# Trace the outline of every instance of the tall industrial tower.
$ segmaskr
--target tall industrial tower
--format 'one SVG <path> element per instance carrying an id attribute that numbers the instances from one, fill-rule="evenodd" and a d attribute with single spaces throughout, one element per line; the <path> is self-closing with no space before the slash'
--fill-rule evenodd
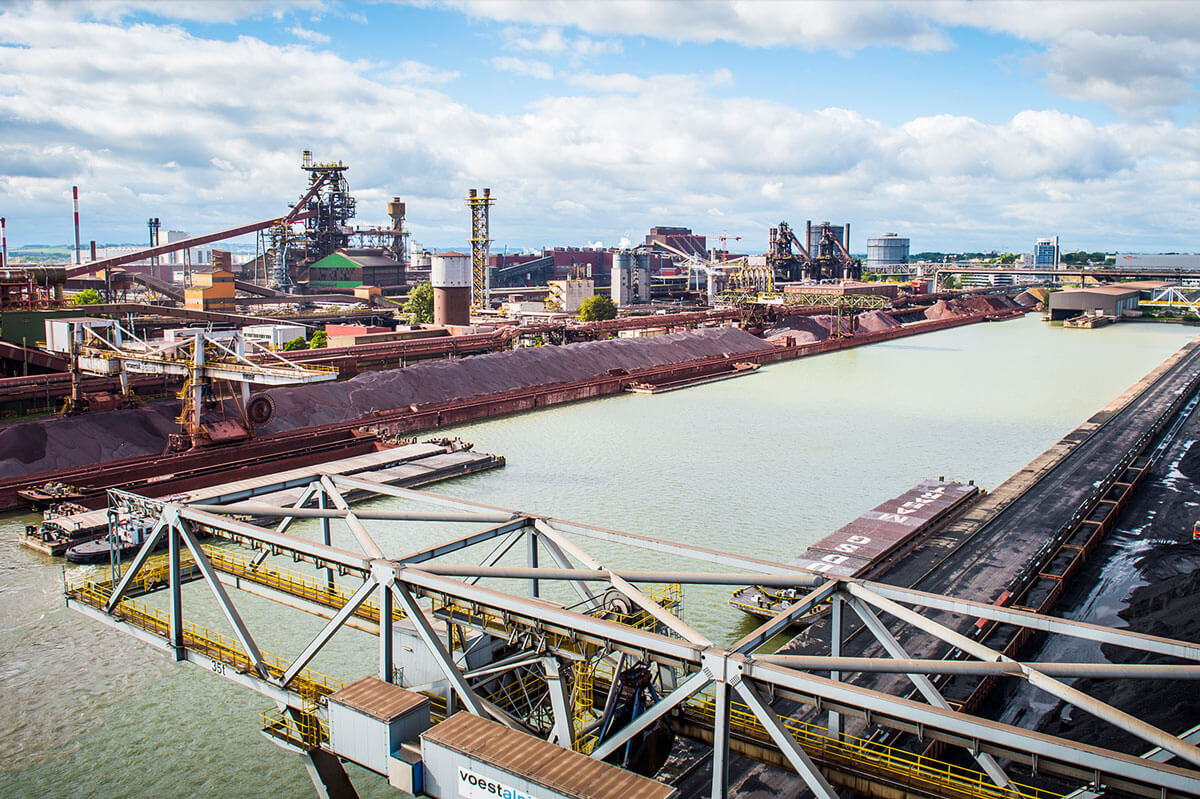
<path id="1" fill-rule="evenodd" d="M 490 277 L 487 266 L 490 242 L 489 233 L 489 209 L 493 202 L 489 188 L 484 188 L 480 195 L 475 188 L 470 190 L 466 201 L 471 213 L 471 236 L 469 240 L 471 245 L 473 272 L 473 280 L 471 300 L 471 307 L 475 309 L 486 307 L 490 300 Z"/>
<path id="2" fill-rule="evenodd" d="M 301 169 L 309 173 L 309 188 L 320 186 L 319 192 L 308 200 L 306 209 L 314 213 L 305 221 L 307 244 L 306 260 L 312 263 L 348 245 L 350 238 L 348 223 L 355 215 L 356 201 L 350 194 L 344 172 L 349 168 L 341 162 L 319 163 L 314 162 L 311 151 L 304 151 Z"/>

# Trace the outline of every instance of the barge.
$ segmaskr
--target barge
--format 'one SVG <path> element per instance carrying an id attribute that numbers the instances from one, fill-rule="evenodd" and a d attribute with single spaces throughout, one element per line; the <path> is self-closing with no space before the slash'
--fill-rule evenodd
<path id="1" fill-rule="evenodd" d="M 814 544 L 787 564 L 818 573 L 847 577 L 865 577 L 891 559 L 907 550 L 949 517 L 982 494 L 973 483 L 947 482 L 940 479 L 924 481 L 899 496 L 882 503 Z M 735 593 L 728 603 L 751 615 L 769 619 L 795 601 L 802 593 L 790 587 L 783 589 L 747 586 Z"/>
<path id="2" fill-rule="evenodd" d="M 299 499 L 299 491 L 279 491 L 269 487 L 313 473 L 370 475 L 372 480 L 399 487 L 414 488 L 458 476 L 503 467 L 506 461 L 502 456 L 473 452 L 471 443 L 442 438 L 426 442 L 384 447 L 375 452 L 235 480 L 194 489 L 185 493 L 159 492 L 150 496 L 214 504 L 255 496 L 265 502 L 282 506 L 293 504 Z M 76 512 L 47 516 L 40 527 L 29 525 L 19 539 L 22 545 L 48 555 L 58 556 L 89 542 L 96 542 L 104 551 L 97 556 L 94 546 L 85 547 L 70 559 L 78 562 L 77 557 L 92 557 L 105 562 L 109 559 L 108 539 L 110 528 L 110 517 L 108 508 L 90 510 L 75 505 Z M 137 531 L 130 530 L 124 539 L 138 539 Z"/>
<path id="3" fill-rule="evenodd" d="M 760 368 L 759 364 L 751 362 L 735 362 L 726 367 L 712 373 L 686 378 L 656 382 L 642 381 L 631 382 L 626 388 L 627 392 L 642 394 L 658 394 L 718 381 L 753 373 Z"/>

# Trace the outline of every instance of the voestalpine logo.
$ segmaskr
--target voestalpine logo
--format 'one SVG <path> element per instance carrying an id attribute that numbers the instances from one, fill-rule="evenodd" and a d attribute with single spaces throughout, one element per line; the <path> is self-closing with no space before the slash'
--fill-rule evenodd
<path id="1" fill-rule="evenodd" d="M 458 768 L 458 794 L 465 799 L 533 799 L 532 796 L 495 780 L 466 769 Z"/>

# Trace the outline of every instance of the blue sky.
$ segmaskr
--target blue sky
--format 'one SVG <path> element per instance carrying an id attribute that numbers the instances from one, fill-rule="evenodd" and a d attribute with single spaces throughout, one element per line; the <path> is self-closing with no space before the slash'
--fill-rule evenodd
<path id="1" fill-rule="evenodd" d="M 911 238 L 913 250 L 1028 250 L 1036 237 L 1058 234 L 1067 249 L 1195 251 L 1200 170 L 1195 66 L 1200 60 L 1200 5 L 1188 2 L 723 2 L 461 0 L 412 3 L 170 1 L 0 3 L 0 215 L 7 217 L 10 246 L 70 241 L 70 186 L 80 185 L 84 240 L 141 241 L 150 215 L 168 227 L 200 233 L 279 214 L 304 190 L 300 150 L 347 163 L 361 223 L 384 222 L 386 199 L 403 197 L 415 241 L 429 247 L 462 247 L 469 219 L 462 199 L 469 187 L 492 187 L 494 247 L 513 249 L 638 241 L 652 225 L 681 224 L 714 238 L 726 229 L 749 251 L 765 250 L 769 225 L 827 219 L 852 222 L 855 251 L 865 250 L 865 236 L 894 231 Z"/>

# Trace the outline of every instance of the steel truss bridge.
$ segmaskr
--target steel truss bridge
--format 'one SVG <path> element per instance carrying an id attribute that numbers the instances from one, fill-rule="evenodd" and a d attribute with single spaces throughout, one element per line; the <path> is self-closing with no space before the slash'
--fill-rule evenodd
<path id="1" fill-rule="evenodd" d="M 834 797 L 843 785 L 866 794 L 1041 799 L 1055 794 L 1010 781 L 1001 760 L 1086 785 L 1163 799 L 1200 795 L 1200 748 L 1064 684 L 1065 678 L 1200 679 L 1200 645 L 859 580 L 828 577 L 765 560 L 394 487 L 356 476 L 320 475 L 229 493 L 220 504 L 190 504 L 110 491 L 110 512 L 154 520 L 152 531 L 130 564 L 65 584 L 68 606 L 271 699 L 280 712 L 265 715 L 264 731 L 303 755 L 319 788 L 336 782 L 342 766 L 329 748 L 325 698 L 344 683 L 308 670 L 314 658 L 344 626 L 378 634 L 378 677 L 395 683 L 397 659 L 392 632 L 401 625 L 423 643 L 449 688 L 442 693 L 429 683 L 437 720 L 460 708 L 602 759 L 669 714 L 675 728 L 711 746 L 711 797 L 728 796 L 732 752 L 791 769 L 818 798 Z M 1140 758 L 958 712 L 938 692 L 931 677 L 948 674 L 996 675 L 1025 681 L 1146 741 L 1156 755 Z M 1169 665 L 1018 662 L 933 620 L 938 611 L 1129 648 L 1179 661 Z M 682 586 L 705 585 L 797 587 L 797 601 L 733 644 L 722 646 L 681 618 Z M 327 618 L 325 627 L 295 655 L 280 657 L 263 652 L 226 587 L 231 586 Z M 616 695 L 621 673 L 635 665 L 651 669 L 662 697 L 622 727 L 602 736 L 598 719 Z M 642 550 L 736 572 L 643 571 L 610 568 L 579 545 L 579 538 Z M 979 769 L 967 769 L 846 734 L 847 719 L 967 750 Z M 383 552 L 367 525 L 457 523 L 471 532 L 400 556 Z M 833 614 L 828 655 L 780 656 L 763 651 L 768 641 L 817 611 Z M 231 636 L 185 622 L 182 585 L 199 579 L 212 591 Z M 955 647 L 955 660 L 910 659 L 894 629 L 897 622 L 939 638 Z M 925 701 L 901 698 L 855 685 L 843 678 L 866 671 L 906 674 Z M 861 620 L 889 657 L 842 657 L 842 620 L 852 614 Z M 464 660 L 480 633 L 506 645 L 503 656 L 473 671 Z M 416 511 L 356 507 L 346 499 L 350 493 L 399 498 Z M 577 599 L 570 607 L 541 598 L 547 583 L 566 584 Z M 253 498 L 284 489 L 302 489 L 294 506 L 278 507 Z M 320 520 L 321 542 L 288 534 L 296 519 Z M 167 609 L 152 608 L 136 597 L 158 591 L 167 593 Z M 825 726 L 797 721 L 787 708 L 796 709 L 829 721 Z M 483 552 L 478 565 L 453 565 L 468 550 Z M 283 560 L 309 564 L 306 574 L 278 568 Z M 215 536 L 216 545 L 199 543 L 202 532 Z M 166 555 L 152 554 L 165 541 Z"/>

